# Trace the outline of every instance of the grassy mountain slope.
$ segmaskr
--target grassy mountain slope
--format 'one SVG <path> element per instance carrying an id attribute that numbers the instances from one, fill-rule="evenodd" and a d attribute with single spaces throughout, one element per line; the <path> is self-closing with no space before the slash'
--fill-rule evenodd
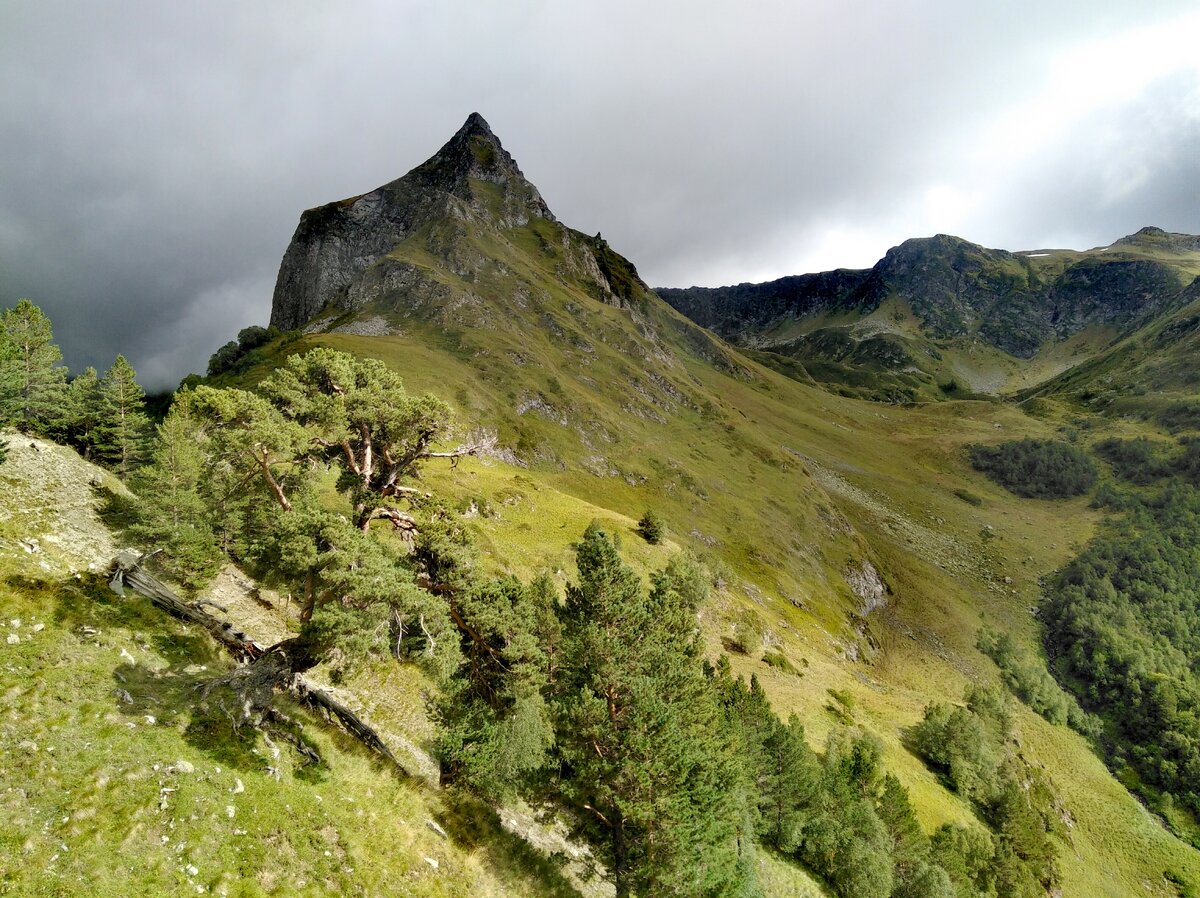
<path id="1" fill-rule="evenodd" d="M 1056 395 L 1082 406 L 1116 416 L 1132 414 L 1155 422 L 1170 430 L 1195 429 L 1200 423 L 1200 405 L 1196 399 L 1200 389 L 1200 368 L 1196 365 L 1200 354 L 1200 282 L 1199 278 L 1177 296 L 1171 313 L 1158 317 L 1089 360 L 1023 395 Z"/>
<path id="2" fill-rule="evenodd" d="M 731 658 L 736 672 L 758 674 L 778 713 L 799 712 L 814 745 L 847 720 L 881 738 L 886 764 L 909 789 L 922 824 L 977 823 L 976 811 L 915 756 L 906 735 L 929 701 L 958 701 L 966 684 L 995 680 L 996 668 L 974 648 L 979 625 L 998 627 L 1037 655 L 1039 579 L 1064 563 L 1091 534 L 1099 517 L 1086 500 L 1025 501 L 999 488 L 969 467 L 965 446 L 1078 427 L 1072 407 L 1049 398 L 1024 406 L 965 399 L 907 407 L 872 403 L 818 387 L 793 357 L 728 346 L 657 298 L 608 244 L 557 223 L 485 126 L 471 120 L 441 154 L 393 185 L 307 214 L 281 274 L 277 324 L 304 327 L 257 350 L 256 364 L 217 383 L 253 383 L 288 355 L 320 344 L 383 360 L 404 375 L 409 392 L 431 391 L 455 406 L 462 426 L 495 429 L 500 449 L 494 456 L 425 470 L 428 486 L 452 500 L 474 532 L 489 567 L 525 576 L 548 570 L 560 584 L 573 578 L 571 545 L 595 517 L 623 535 L 625 554 L 643 575 L 676 548 L 700 551 L 724 574 L 724 584 L 700 616 L 710 656 L 731 649 L 735 623 L 756 615 L 765 636 Z M 89 874 L 107 888 L 146 882 L 146 893 L 193 892 L 196 885 L 230 893 L 567 894 L 563 873 L 506 832 L 490 812 L 386 771 L 294 708 L 331 764 L 319 777 L 284 764 L 277 783 L 266 771 L 271 748 L 258 740 L 231 743 L 188 712 L 186 653 L 201 652 L 193 635 L 108 594 L 92 577 L 71 584 L 68 565 L 37 571 L 15 540 L 48 527 L 36 510 L 0 522 L 3 618 L 46 623 L 38 638 L 16 644 L 4 686 L 5 799 L 13 813 L 2 843 L 27 858 L 3 873 L 18 893 L 67 893 Z M 1163 873 L 1200 884 L 1200 854 L 1175 838 L 1118 783 L 1079 736 L 1018 708 L 1020 752 L 1044 771 L 1058 793 L 1068 836 L 1057 846 L 1065 896 L 1178 895 Z M 823 309 L 811 330 L 876 327 L 882 356 L 902 348 L 935 389 L 946 370 L 1015 379 L 1027 364 L 947 324 L 944 338 L 928 337 L 915 298 L 889 293 L 868 311 Z M 420 677 L 407 671 L 382 678 L 366 672 L 349 684 L 382 730 L 419 748 L 429 737 Z M 762 879 L 767 895 L 819 894 L 819 887 L 798 867 L 762 852 Z M 48 503 L 0 467 L 3 508 L 44 509 Z M 668 544 L 649 547 L 632 529 L 646 507 L 667 520 Z M 1102 339 L 1084 329 L 1056 347 L 1050 370 Z M 1027 273 L 1073 260 L 1005 255 L 1001 267 Z M 39 776 L 84 799 L 79 813 L 36 785 Z M 859 373 L 872 364 L 852 347 L 836 364 Z M 1128 435 L 1146 425 L 1105 418 L 1095 428 Z M 60 763 L 63 744 L 109 747 Z M 807 323 L 782 317 L 778 333 L 796 340 Z M 884 599 L 861 586 L 871 568 L 883 578 Z M 451 836 L 443 842 L 424 825 L 437 819 Z M 179 786 L 179 758 L 196 768 Z M 372 216 L 395 225 L 384 240 Z M 65 828 L 67 854 L 49 837 Z M 847 344 L 826 334 L 832 356 Z M 237 828 L 259 836 L 245 846 Z M 124 841 L 128 855 L 105 851 Z"/>
<path id="3" fill-rule="evenodd" d="M 992 485 L 968 467 L 963 445 L 1026 434 L 1054 435 L 1056 426 L 994 403 L 958 402 L 913 409 L 885 407 L 834 396 L 762 370 L 754 383 L 697 370 L 747 415 L 733 424 L 744 435 L 726 442 L 698 423 L 672 417 L 665 423 L 628 420 L 621 444 L 633 459 L 660 452 L 676 459 L 703 493 L 738 497 L 730 506 L 699 498 L 675 479 L 631 483 L 590 461 L 584 450 L 523 468 L 499 462 L 463 462 L 456 471 L 430 471 L 429 485 L 483 511 L 472 521 L 494 568 L 524 575 L 551 569 L 563 581 L 571 576 L 569 546 L 590 516 L 616 520 L 635 558 L 647 550 L 633 532 L 633 520 L 646 504 L 662 510 L 676 542 L 719 557 L 731 570 L 730 585 L 703 614 L 711 652 L 722 652 L 736 617 L 748 608 L 762 617 L 771 641 L 800 672 L 797 676 L 763 663 L 761 652 L 733 658 L 739 672 L 757 672 L 779 710 L 800 712 L 816 745 L 839 720 L 828 708 L 831 688 L 854 696 L 854 721 L 884 738 L 888 764 L 911 790 L 925 825 L 972 820 L 972 812 L 906 749 L 903 731 L 917 721 L 925 702 L 960 695 L 966 683 L 995 677 L 994 667 L 974 650 L 975 631 L 984 622 L 1013 633 L 1034 653 L 1040 636 L 1028 609 L 1038 601 L 1038 578 L 1062 564 L 1089 536 L 1096 518 L 1082 499 L 1059 502 L 1021 501 Z M 1073 821 L 1072 841 L 1062 849 L 1066 895 L 1122 895 L 1149 885 L 1151 894 L 1172 894 L 1158 879 L 1169 869 L 1200 877 L 1195 854 L 1164 831 L 1109 774 L 1080 738 L 1023 710 L 1019 725 L 1028 755 L 1045 765 Z M 822 495 L 811 540 L 852 539 L 882 572 L 890 588 L 889 605 L 862 620 L 838 570 L 793 586 L 763 556 L 793 552 L 803 506 L 788 505 L 790 490 L 809 484 Z M 431 389 L 452 400 L 481 380 L 471 361 L 451 356 L 403 336 L 312 335 L 301 340 L 383 357 L 406 372 L 411 389 Z M 795 466 L 782 471 L 734 448 L 747 441 L 783 446 Z M 465 414 L 482 422 L 502 415 L 504 393 L 489 411 L 488 393 L 474 393 Z M 735 524 L 753 521 L 759 510 L 775 524 L 745 533 Z M 550 424 L 567 447 L 572 439 L 569 421 Z M 966 490 L 984 500 L 981 507 L 965 503 L 956 493 Z M 722 529 L 726 507 L 735 509 L 740 521 Z"/>
<path id="4" fill-rule="evenodd" d="M 353 742 L 328 729 L 301 708 L 287 705 L 327 762 L 318 771 L 303 767 L 286 745 L 278 748 L 252 733 L 233 734 L 219 716 L 197 711 L 193 686 L 231 664 L 205 636 L 177 623 L 136 596 L 116 597 L 103 580 L 115 544 L 98 515 L 101 496 L 90 484 L 119 490 L 114 480 L 67 449 L 22 437 L 0 472 L 0 608 L 5 636 L 0 694 L 0 893 L 15 895 L 376 895 L 397 893 L 416 896 L 576 894 L 553 865 L 506 829 L 488 809 L 431 790 L 420 780 L 399 776 Z M 426 821 L 443 825 L 449 838 L 438 836 Z"/>
<path id="5" fill-rule="evenodd" d="M 664 515 L 674 544 L 707 554 L 727 570 L 727 585 L 702 614 L 710 651 L 720 653 L 748 611 L 762 619 L 765 646 L 733 658 L 737 671 L 758 673 L 779 712 L 799 711 L 815 745 L 846 715 L 883 739 L 889 765 L 909 788 L 925 825 L 971 821 L 975 814 L 907 749 L 905 734 L 928 701 L 958 698 L 966 684 L 995 678 L 995 667 L 973 647 L 982 622 L 1012 633 L 1036 658 L 1040 631 L 1029 610 L 1039 599 L 1038 579 L 1063 564 L 1090 535 L 1097 519 L 1084 500 L 1021 501 L 984 480 L 966 461 L 965 445 L 1026 435 L 1050 436 L 1067 423 L 1068 411 L 1044 402 L 1039 418 L 991 401 L 955 401 L 911 408 L 883 406 L 823 390 L 779 353 L 735 352 L 658 299 L 639 279 L 633 266 L 605 245 L 544 215 L 512 216 L 513 173 L 500 180 L 468 176 L 444 192 L 453 214 L 429 218 L 364 265 L 344 295 L 334 293 L 303 334 L 274 342 L 241 381 L 262 378 L 283 355 L 321 344 L 383 360 L 403 374 L 410 391 L 431 391 L 454 405 L 463 423 L 497 430 L 500 457 L 427 472 L 430 485 L 458 499 L 494 569 L 526 575 L 549 569 L 561 581 L 571 578 L 570 545 L 592 516 L 618 522 L 636 561 L 647 553 L 631 524 L 649 506 Z M 1025 754 L 1044 768 L 1061 796 L 1071 835 L 1060 851 L 1065 895 L 1175 894 L 1163 871 L 1200 883 L 1200 855 L 1174 838 L 1121 787 L 1079 737 L 1022 709 L 1018 723 Z M 928 335 L 919 298 L 892 292 L 869 312 L 822 309 L 813 331 L 848 325 L 897 341 L 912 357 L 926 351 L 934 363 L 921 368 L 935 385 L 946 370 L 1007 383 L 1033 366 L 1060 371 L 1110 337 L 1104 327 L 1083 328 L 1026 363 L 947 323 L 937 343 Z M 1021 256 L 1002 254 L 983 280 L 1039 282 L 1086 259 L 1049 251 Z M 865 561 L 879 570 L 888 589 L 886 607 L 870 610 L 851 584 Z M 806 323 L 783 315 L 771 325 L 793 340 Z M 795 672 L 763 662 L 767 645 L 786 658 Z M 1141 256 L 1176 252 L 1173 246 L 1119 250 Z M 829 689 L 851 697 L 853 710 L 834 708 Z M 850 355 L 844 369 L 862 372 L 865 359 Z M 967 301 L 949 311 L 967 317 L 976 307 Z M 1186 246 L 1170 264 L 1193 264 Z M 978 261 L 968 245 L 953 250 Z"/>

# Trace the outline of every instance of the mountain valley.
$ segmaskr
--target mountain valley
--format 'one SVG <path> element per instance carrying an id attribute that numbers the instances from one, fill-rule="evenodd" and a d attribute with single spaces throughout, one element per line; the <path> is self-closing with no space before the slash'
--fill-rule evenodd
<path id="1" fill-rule="evenodd" d="M 452 426 L 434 452 L 404 488 L 434 495 L 473 544 L 487 576 L 548 581 L 568 605 L 583 575 L 578 548 L 593 522 L 607 531 L 643 585 L 683 552 L 712 572 L 711 596 L 697 610 L 699 657 L 758 684 L 781 721 L 797 714 L 807 744 L 830 759 L 843 738 L 867 738 L 928 836 L 949 824 L 1009 839 L 989 808 L 918 744 L 931 703 L 982 713 L 966 696 L 980 687 L 1017 691 L 981 646 L 981 630 L 1007 635 L 1022 661 L 1101 718 L 1109 710 L 1085 684 L 1067 681 L 1048 654 L 1040 608 L 1048 585 L 1119 512 L 1093 498 L 1121 477 L 1094 447 L 1108 439 L 1177 441 L 1200 428 L 1200 238 L 1148 228 L 1096 250 L 993 251 L 947 235 L 904 241 L 869 270 L 840 270 L 730 287 L 652 290 L 614 247 L 561 224 L 482 117 L 475 113 L 435 155 L 403 177 L 369 192 L 304 212 L 280 266 L 268 331 L 233 346 L 208 376 L 187 378 L 180 391 L 263 390 L 287 408 L 277 371 L 319 349 L 383 363 L 411 398 L 428 393 L 452 410 Z M 437 677 L 418 665 L 378 659 L 342 674 L 327 659 L 315 668 L 318 682 L 343 691 L 407 761 L 400 777 L 309 710 L 287 705 L 326 760 L 316 773 L 252 737 L 227 747 L 167 701 L 187 707 L 199 664 L 235 669 L 192 629 L 104 593 L 101 566 L 54 556 L 54 540 L 79 541 L 24 484 L 45 457 L 83 464 L 71 450 L 10 435 L 14 458 L 0 469 L 0 520 L 3 618 L 44 623 L 37 642 L 13 624 L 3 722 L 8 822 L 0 830 L 0 846 L 43 870 L 75 864 L 79 852 L 132 895 L 188 888 L 220 894 L 614 894 L 605 877 L 580 874 L 585 828 L 543 820 L 522 800 L 491 804 L 461 786 L 437 787 Z M 1047 789 L 1038 836 L 1051 847 L 1053 876 L 1035 881 L 1038 893 L 1082 898 L 1191 895 L 1200 887 L 1200 828 L 1184 794 L 1167 811 L 1111 732 L 1082 732 L 1012 695 L 1009 728 L 996 737 L 1025 794 Z M 972 463 L 972 446 L 997 447 L 1025 439 L 1069 445 L 1098 458 L 1099 486 L 1056 498 L 1021 498 Z M 761 845 L 753 857 L 761 895 L 849 895 L 848 887 L 795 852 Z M 265 581 L 224 615 L 237 627 L 294 637 L 305 625 L 286 588 Z M 261 847 L 238 858 L 220 827 L 235 773 L 263 814 Z M 64 738 L 109 743 L 113 769 L 59 764 L 30 743 L 29 726 L 66 755 Z M 120 775 L 135 784 L 121 813 L 141 822 L 130 828 L 75 800 Z M 316 504 L 339 509 L 344 485 L 329 454 L 303 469 Z M 184 840 L 216 853 L 228 870 L 270 865 L 279 875 L 196 877 Z M 70 894 L 47 879 L 0 863 L 0 884 L 18 894 Z M 83 497 L 78 515 L 127 539 L 118 518 Z M 179 768 L 203 771 L 177 794 L 151 756 Z M 125 872 L 103 854 L 116 839 L 145 857 Z M 13 789 L 32 795 L 49 775 L 63 799 L 41 796 L 23 813 Z M 245 579 L 250 551 L 223 556 L 224 576 Z M 991 881 L 988 891 L 913 891 L 911 895 L 1029 894 Z M 643 538 L 647 510 L 666 525 L 661 543 Z M 400 547 L 383 520 L 363 532 Z M 187 840 L 156 817 L 159 798 L 177 823 Z M 64 847 L 46 835 L 61 811 Z M 63 695 L 86 688 L 86 713 Z M 125 490 L 97 472 L 106 494 Z"/>

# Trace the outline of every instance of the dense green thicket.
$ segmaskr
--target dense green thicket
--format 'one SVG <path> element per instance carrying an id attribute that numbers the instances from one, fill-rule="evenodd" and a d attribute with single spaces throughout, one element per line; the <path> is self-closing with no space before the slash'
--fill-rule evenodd
<path id="1" fill-rule="evenodd" d="M 1118 766 L 1128 763 L 1143 781 L 1197 813 L 1200 809 L 1200 625 L 1200 491 L 1178 477 L 1151 494 L 1109 488 L 1102 497 L 1119 516 L 1110 518 L 1085 550 L 1056 576 L 1043 607 L 1048 650 L 1082 702 L 1112 722 L 1113 761 Z M 1189 458 L 1191 443 L 1178 458 Z"/>
<path id="2" fill-rule="evenodd" d="M 1142 437 L 1128 440 L 1113 438 L 1099 442 L 1094 447 L 1097 453 L 1112 466 L 1114 473 L 1121 479 L 1137 486 L 1147 486 L 1168 477 L 1177 476 L 1195 486 L 1200 486 L 1200 439 L 1193 437 L 1182 437 L 1177 444 Z"/>
<path id="3" fill-rule="evenodd" d="M 1013 742 L 1011 709 L 1006 695 L 997 689 L 972 687 L 967 691 L 965 707 L 951 707 L 937 702 L 926 707 L 924 717 L 909 733 L 914 749 L 927 763 L 946 777 L 949 786 L 973 802 L 995 833 L 989 861 L 979 866 L 971 880 L 976 891 L 1001 895 L 1036 896 L 1055 886 L 1058 876 L 1052 836 L 1065 834 L 1052 789 L 1040 772 L 1023 761 Z"/>
<path id="4" fill-rule="evenodd" d="M 1062 498 L 1080 495 L 1088 491 L 1096 481 L 1097 473 L 1095 464 L 1085 452 L 1065 442 L 1028 439 L 1006 442 L 995 446 L 971 445 L 968 450 L 972 465 L 1015 494 L 1029 498 Z"/>
<path id="5" fill-rule="evenodd" d="M 1010 635 L 985 627 L 978 634 L 977 647 L 994 661 L 1000 669 L 1002 678 L 1011 691 L 1034 711 L 1053 724 L 1067 724 L 1084 735 L 1095 737 L 1099 735 L 1100 722 L 1081 708 L 1076 700 L 1060 686 L 1040 659 L 1033 658 L 1020 648 Z"/>
<path id="6" fill-rule="evenodd" d="M 148 441 L 149 423 L 144 411 L 144 394 L 129 363 L 120 355 L 102 378 L 90 367 L 68 382 L 68 369 L 61 364 L 61 352 L 53 340 L 51 322 L 33 302 L 24 299 L 0 315 L 0 426 L 14 426 L 22 432 L 52 438 L 67 443 L 85 455 L 111 466 L 124 480 L 142 460 Z"/>
<path id="7" fill-rule="evenodd" d="M 1099 456 L 1111 465 L 1115 474 L 1122 479 L 1138 485 L 1147 485 L 1171 473 L 1171 466 L 1164 450 L 1170 447 L 1162 441 L 1141 437 L 1127 440 L 1113 438 L 1098 442 L 1093 447 Z"/>
<path id="8" fill-rule="evenodd" d="M 211 377 L 228 372 L 240 373 L 250 368 L 260 359 L 260 355 L 254 351 L 282 334 L 274 327 L 249 326 L 238 333 L 237 339 L 224 344 L 210 357 L 207 368 L 207 375 Z"/>

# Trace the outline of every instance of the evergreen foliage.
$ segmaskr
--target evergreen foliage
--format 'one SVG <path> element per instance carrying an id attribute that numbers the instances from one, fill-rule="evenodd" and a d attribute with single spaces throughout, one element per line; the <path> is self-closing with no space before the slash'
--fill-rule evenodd
<path id="1" fill-rule="evenodd" d="M 149 463 L 136 473 L 131 486 L 143 498 L 130 534 L 141 544 L 152 550 L 162 550 L 160 562 L 176 581 L 193 591 L 210 580 L 220 568 L 222 555 L 210 518 L 211 504 L 205 494 L 206 453 L 201 428 L 185 403 L 175 406 L 159 427 Z"/>
<path id="2" fill-rule="evenodd" d="M 1200 487 L 1200 440 L 1195 437 L 1181 437 L 1176 445 L 1160 440 L 1151 440 L 1144 437 L 1126 440 L 1114 438 L 1099 442 L 1094 447 L 1098 454 L 1111 465 L 1118 478 L 1134 486 L 1143 487 L 1151 485 L 1169 477 L 1177 477 L 1194 486 Z"/>
<path id="3" fill-rule="evenodd" d="M 1085 452 L 1065 442 L 1027 438 L 1022 440 L 1003 443 L 996 446 L 974 445 L 969 447 L 969 455 L 972 465 L 1015 494 L 1029 498 L 1064 498 L 1083 494 L 1093 486 L 1097 477 L 1096 465 Z"/>
<path id="4" fill-rule="evenodd" d="M 13 425 L 23 432 L 50 436 L 61 428 L 66 387 L 67 369 L 60 364 L 61 352 L 53 340 L 51 322 L 29 299 L 22 299 L 12 308 L 0 313 L 0 423 Z"/>
<path id="5" fill-rule="evenodd" d="M 292 356 L 260 386 L 260 391 L 287 421 L 303 429 L 310 443 L 309 456 L 336 464 L 342 473 L 337 485 L 351 496 L 355 525 L 365 529 L 376 516 L 397 520 L 394 502 L 420 492 L 404 483 L 415 476 L 420 462 L 431 454 L 433 443 L 447 436 L 450 420 L 449 406 L 430 395 L 408 397 L 400 378 L 381 362 L 323 348 Z"/>
<path id="6" fill-rule="evenodd" d="M 228 372 L 239 373 L 251 367 L 258 359 L 254 351 L 280 335 L 280 331 L 274 327 L 249 326 L 239 332 L 235 341 L 230 341 L 221 347 L 210 357 L 207 368 L 207 376 L 212 377 Z"/>
<path id="7" fill-rule="evenodd" d="M 314 496 L 310 472 L 316 463 L 331 461 L 347 470 L 377 449 L 379 464 L 412 475 L 437 429 L 419 414 L 398 418 L 395 410 L 442 408 L 433 400 L 411 400 L 388 392 L 389 381 L 356 375 L 378 370 L 344 355 L 327 351 L 294 364 L 288 371 L 318 372 L 318 377 L 278 377 L 267 394 L 202 386 L 180 393 L 159 432 L 153 463 L 137 479 L 144 493 L 133 532 L 166 548 L 164 563 L 186 586 L 197 588 L 214 573 L 224 555 L 248 566 L 263 579 L 302 595 L 301 633 L 281 654 L 287 661 L 279 676 L 299 672 L 322 660 L 337 674 L 368 658 L 393 657 L 415 661 L 440 680 L 460 664 L 458 622 L 452 619 L 451 584 L 435 568 L 421 568 L 437 551 L 406 553 L 372 536 L 364 525 L 361 497 L 349 489 L 357 504 L 343 511 L 327 508 Z M 438 531 L 435 508 L 425 529 L 431 540 Z M 388 454 L 399 446 L 406 454 L 401 465 L 394 465 Z M 415 517 L 405 513 L 402 520 L 410 534 L 419 527 Z M 350 373 L 345 390 L 328 375 Z M 119 366 L 106 383 L 128 382 Z M 353 444 L 349 421 L 369 448 Z M 417 434 L 399 433 L 405 422 L 417 426 Z"/>
<path id="8" fill-rule="evenodd" d="M 498 797 L 512 794 L 546 766 L 555 738 L 545 693 L 551 677 L 551 659 L 558 644 L 557 595 L 552 582 L 545 576 L 526 586 L 513 578 L 482 582 L 460 593 L 453 614 L 472 623 L 470 632 L 462 631 L 461 646 L 464 663 L 445 686 L 434 710 L 440 724 L 438 747 L 446 782 L 465 781 L 487 796 Z"/>
<path id="9" fill-rule="evenodd" d="M 91 438 L 97 458 L 109 464 L 122 479 L 126 479 L 135 467 L 143 460 L 150 426 L 144 407 L 144 392 L 137 382 L 134 370 L 123 355 L 118 355 L 114 363 L 99 382 L 96 394 L 99 404 L 91 431 Z M 85 422 L 89 413 L 80 406 L 78 413 Z"/>
<path id="10" fill-rule="evenodd" d="M 648 597 L 635 573 L 621 561 L 612 537 L 592 524 L 577 547 L 579 581 L 569 587 L 562 613 L 562 668 L 553 693 L 562 774 L 559 784 L 564 799 L 579 812 L 594 840 L 604 845 L 618 895 L 739 895 L 748 875 L 744 854 L 750 844 L 740 829 L 744 814 L 739 806 L 738 765 L 734 744 L 720 724 L 720 708 L 699 663 L 695 615 L 707 592 L 707 579 L 695 563 L 679 557 L 656 576 Z"/>
<path id="11" fill-rule="evenodd" d="M 86 458 L 93 458 L 101 412 L 100 380 L 96 369 L 90 366 L 81 373 L 72 378 L 67 389 L 65 408 L 65 425 L 63 429 L 63 436 L 66 442 L 74 447 Z"/>
<path id="12" fill-rule="evenodd" d="M 1152 441 L 1144 437 L 1127 440 L 1112 438 L 1096 443 L 1094 448 L 1098 455 L 1112 466 L 1115 474 L 1122 479 L 1138 485 L 1147 485 L 1172 473 L 1172 467 L 1165 455 L 1163 441 Z"/>
<path id="13" fill-rule="evenodd" d="M 945 854 L 957 843 L 962 862 L 946 859 L 942 865 L 956 886 L 977 889 L 990 882 L 998 896 L 1038 896 L 1056 884 L 1058 877 L 1053 836 L 1062 834 L 1063 829 L 1052 789 L 1039 772 L 1024 762 L 1013 748 L 1012 717 L 1006 695 L 997 689 L 974 686 L 968 689 L 965 707 L 950 708 L 937 702 L 927 706 L 924 717 L 909 733 L 912 747 L 929 765 L 944 774 L 951 788 L 973 801 L 997 835 L 990 860 L 981 860 L 987 853 L 981 846 L 971 847 L 970 838 L 948 829 L 933 855 Z"/>
<path id="14" fill-rule="evenodd" d="M 1100 722 L 1083 710 L 1073 696 L 1063 690 L 1040 661 L 1030 658 L 1016 643 L 1010 635 L 985 627 L 978 634 L 977 647 L 994 661 L 1000 669 L 1003 680 L 1013 693 L 1037 713 L 1053 724 L 1067 724 L 1081 733 L 1093 738 L 1099 736 Z"/>
<path id="15" fill-rule="evenodd" d="M 1055 577 L 1043 607 L 1047 647 L 1081 701 L 1111 722 L 1116 756 L 1127 761 L 1146 785 L 1166 793 L 1195 813 L 1200 813 L 1200 662 L 1200 631 L 1194 623 L 1200 618 L 1200 492 L 1177 477 L 1153 494 L 1125 493 L 1120 496 L 1119 516 L 1111 517 L 1088 546 Z"/>
<path id="16" fill-rule="evenodd" d="M 638 522 L 637 531 L 648 543 L 657 545 L 661 542 L 665 534 L 665 524 L 660 515 L 652 509 L 647 509 Z"/>

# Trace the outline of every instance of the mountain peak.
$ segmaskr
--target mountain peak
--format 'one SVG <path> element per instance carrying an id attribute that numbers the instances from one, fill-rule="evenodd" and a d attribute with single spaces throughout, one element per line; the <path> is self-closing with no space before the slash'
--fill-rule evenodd
<path id="1" fill-rule="evenodd" d="M 1136 233 L 1119 239 L 1113 243 L 1111 247 L 1133 247 L 1150 248 L 1154 247 L 1181 252 L 1192 252 L 1200 250 L 1200 236 L 1166 231 L 1161 228 L 1153 226 L 1147 226 L 1140 229 Z"/>
<path id="2" fill-rule="evenodd" d="M 478 112 L 472 112 L 454 135 L 428 160 L 408 175 L 387 187 L 393 187 L 418 182 L 427 190 L 443 191 L 480 207 L 480 193 L 471 182 L 486 182 L 501 187 L 500 217 L 506 225 L 520 224 L 532 217 L 555 219 L 536 189 L 525 177 L 514 159 L 504 147 L 487 122 Z"/>
<path id="3" fill-rule="evenodd" d="M 488 136 L 494 139 L 495 137 L 489 125 L 479 112 L 472 112 L 467 118 L 455 136 L 468 135 L 476 133 Z"/>

